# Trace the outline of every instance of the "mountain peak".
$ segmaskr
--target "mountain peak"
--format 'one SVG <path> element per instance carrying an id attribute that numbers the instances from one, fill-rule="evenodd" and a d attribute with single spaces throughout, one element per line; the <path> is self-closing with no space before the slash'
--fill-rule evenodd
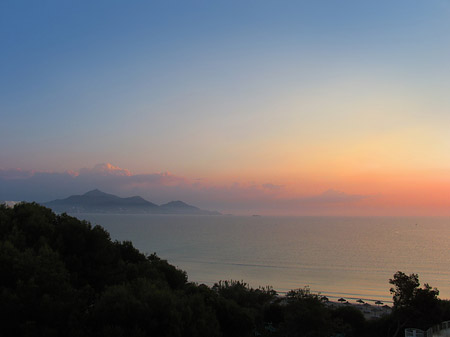
<path id="1" fill-rule="evenodd" d="M 161 206 L 178 207 L 184 207 L 188 206 L 189 207 L 194 207 L 190 205 L 189 205 L 182 201 L 178 200 L 174 201 L 172 201 Z"/>
<path id="2" fill-rule="evenodd" d="M 94 189 L 94 190 L 89 191 L 82 195 L 85 196 L 89 196 L 93 197 L 98 196 L 103 196 L 108 194 L 104 192 L 103 192 L 98 189 Z"/>
<path id="3" fill-rule="evenodd" d="M 193 206 L 187 204 L 181 201 L 173 201 L 164 205 L 159 206 L 146 200 L 139 196 L 135 196 L 124 198 L 111 194 L 106 193 L 98 189 L 94 189 L 82 195 L 72 195 L 65 199 L 54 200 L 46 203 L 44 205 L 51 208 L 56 211 L 60 212 L 83 213 L 142 213 L 165 214 L 218 214 L 214 212 L 205 211 Z"/>

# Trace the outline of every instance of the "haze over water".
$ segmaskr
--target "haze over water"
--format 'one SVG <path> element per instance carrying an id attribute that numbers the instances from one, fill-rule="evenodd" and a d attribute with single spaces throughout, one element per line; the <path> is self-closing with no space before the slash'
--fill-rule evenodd
<path id="1" fill-rule="evenodd" d="M 19 1 L 3 0 L 0 4 L 1 49 L 0 57 L 0 200 L 20 200 L 44 202 L 96 189 L 122 196 L 139 195 L 158 204 L 179 199 L 201 208 L 236 214 L 348 216 L 450 216 L 450 141 L 448 129 L 450 122 L 450 66 L 450 3 L 442 0 L 316 1 L 269 0 L 189 1 Z"/>
<path id="2" fill-rule="evenodd" d="M 46 202 L 97 189 L 122 197 L 140 196 L 159 205 L 178 199 L 203 209 L 241 215 L 330 216 L 326 217 L 201 217 L 125 215 L 85 215 L 89 219 L 106 227 L 114 239 L 132 241 L 142 252 L 154 252 L 188 272 L 190 280 L 210 284 L 222 279 L 242 279 L 254 286 L 269 285 L 283 291 L 308 285 L 315 291 L 390 299 L 388 279 L 398 270 L 419 274 L 421 280 L 439 288 L 443 298 L 450 298 L 449 218 L 420 218 L 416 216 L 450 216 L 450 2 L 441 0 L 315 1 L 270 0 L 184 1 L 56 1 L 4 0 L 0 2 L 0 200 Z M 399 216 L 389 218 L 366 216 Z"/>
<path id="3" fill-rule="evenodd" d="M 310 286 L 311 290 L 338 297 L 391 300 L 389 280 L 397 270 L 407 273 L 418 273 L 422 284 L 427 283 L 440 290 L 440 298 L 450 298 L 450 252 L 447 248 L 450 242 L 450 218 L 446 217 L 255 217 L 233 216 L 177 216 L 83 214 L 77 216 L 103 226 L 110 232 L 113 240 L 131 240 L 136 247 L 146 253 L 156 252 L 159 256 L 187 272 L 190 281 L 211 285 L 215 282 L 228 279 L 243 280 L 253 287 L 271 285 L 277 292 Z"/>

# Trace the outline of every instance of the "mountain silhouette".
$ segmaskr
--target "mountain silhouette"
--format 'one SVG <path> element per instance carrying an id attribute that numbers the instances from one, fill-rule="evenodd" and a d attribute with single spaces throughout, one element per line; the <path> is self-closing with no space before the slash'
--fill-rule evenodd
<path id="1" fill-rule="evenodd" d="M 123 198 L 94 189 L 82 195 L 72 195 L 67 198 L 50 201 L 43 204 L 45 206 L 50 208 L 56 212 L 77 213 L 140 213 L 163 214 L 188 214 L 211 215 L 218 215 L 221 213 L 203 210 L 194 206 L 186 204 L 182 201 L 172 201 L 160 206 L 146 200 L 139 196 L 135 196 Z"/>

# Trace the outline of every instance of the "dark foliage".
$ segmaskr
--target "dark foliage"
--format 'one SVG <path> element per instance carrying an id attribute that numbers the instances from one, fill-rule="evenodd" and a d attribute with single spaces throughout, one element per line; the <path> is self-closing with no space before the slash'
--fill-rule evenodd
<path id="1" fill-rule="evenodd" d="M 221 335 L 213 306 L 205 304 L 205 297 L 213 295 L 198 291 L 192 295 L 186 291 L 189 287 L 186 274 L 154 255 L 144 256 L 129 242 L 113 242 L 107 232 L 102 228 L 63 214 L 57 216 L 48 209 L 38 205 L 22 203 L 12 208 L 0 207 L 0 314 L 2 318 L 2 335 L 9 336 L 185 336 L 208 336 Z"/>
<path id="2" fill-rule="evenodd" d="M 348 337 L 394 336 L 403 333 L 402 328 L 413 322 L 415 327 L 427 327 L 450 318 L 450 303 L 437 299 L 438 291 L 427 285 L 419 289 L 418 275 L 398 272 L 391 281 L 395 305 L 393 314 L 374 321 L 366 321 L 360 311 L 352 307 L 333 308 L 327 305 L 321 296 L 312 293 L 306 288 L 291 291 L 282 298 L 270 287 L 254 289 L 241 281 L 220 281 L 211 288 L 188 282 L 186 273 L 176 268 L 154 254 L 147 256 L 141 253 L 128 241 L 114 242 L 103 228 L 64 214 L 56 215 L 51 210 L 34 203 L 21 203 L 12 208 L 0 206 L 0 298 L 1 336 L 137 336 L 212 336 L 308 336 L 327 337 L 339 334 Z"/>
<path id="3" fill-rule="evenodd" d="M 393 286 L 390 290 L 393 295 L 394 303 L 394 308 L 392 316 L 393 325 L 395 328 L 391 327 L 394 336 L 401 335 L 403 328 L 408 327 L 418 328 L 425 330 L 436 324 L 448 319 L 448 312 L 446 313 L 444 309 L 445 305 L 443 300 L 438 299 L 439 291 L 435 288 L 431 288 L 427 283 L 421 289 L 418 274 L 407 275 L 399 270 L 389 282 Z"/>

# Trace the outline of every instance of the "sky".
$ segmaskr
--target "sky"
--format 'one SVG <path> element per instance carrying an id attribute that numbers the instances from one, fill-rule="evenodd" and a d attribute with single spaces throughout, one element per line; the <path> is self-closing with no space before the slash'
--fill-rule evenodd
<path id="1" fill-rule="evenodd" d="M 96 187 L 121 196 L 140 195 L 157 204 L 180 199 L 200 207 L 235 214 L 319 215 L 450 215 L 450 0 L 369 1 L 351 0 L 286 1 L 282 0 L 172 1 L 74 1 L 4 0 L 0 5 L 0 199 L 45 201 L 85 192 Z"/>

